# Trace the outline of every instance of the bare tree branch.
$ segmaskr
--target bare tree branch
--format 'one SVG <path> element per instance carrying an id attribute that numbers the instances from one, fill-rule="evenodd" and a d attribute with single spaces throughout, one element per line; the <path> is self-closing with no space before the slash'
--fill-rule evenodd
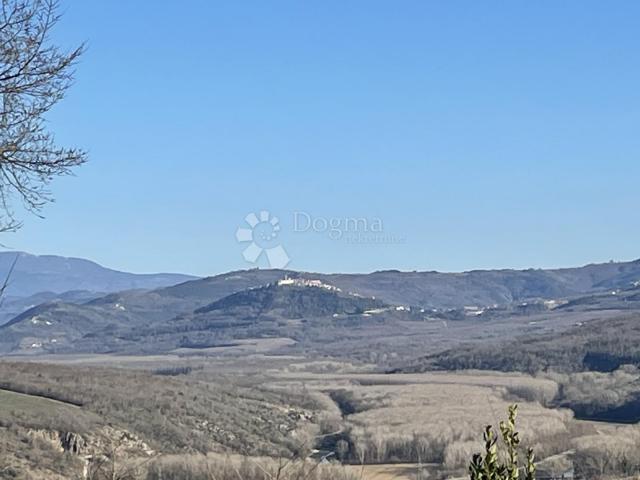
<path id="1" fill-rule="evenodd" d="M 14 270 L 19 258 L 19 254 L 16 255 L 5 277 L 4 283 L 0 287 L 0 308 L 3 305 L 5 297 L 5 293 L 10 283 L 10 280 Z"/>
<path id="2" fill-rule="evenodd" d="M 17 200 L 29 211 L 38 214 L 44 205 L 53 200 L 48 186 L 54 177 L 70 174 L 72 169 L 86 161 L 86 154 L 82 149 L 57 147 L 53 134 L 45 128 L 44 115 L 58 102 L 62 99 L 73 81 L 75 64 L 84 50 L 84 44 L 69 52 L 62 52 L 49 42 L 49 34 L 60 18 L 58 12 L 58 0 L 1 0 L 0 15 L 0 231 L 15 230 L 22 225 L 15 219 L 12 204 Z"/>

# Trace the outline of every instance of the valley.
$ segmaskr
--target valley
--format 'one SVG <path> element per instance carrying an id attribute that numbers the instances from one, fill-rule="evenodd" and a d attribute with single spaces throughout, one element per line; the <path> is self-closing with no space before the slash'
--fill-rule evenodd
<path id="1" fill-rule="evenodd" d="M 638 25 L 640 2 L 446 2 L 293 2 L 0 0 L 0 480 L 640 480 L 640 230 L 629 206 L 638 204 Z"/>
<path id="2" fill-rule="evenodd" d="M 464 477 L 470 456 L 481 448 L 481 432 L 486 424 L 498 424 L 510 404 L 520 405 L 520 430 L 525 443 L 535 449 L 541 471 L 555 472 L 570 468 L 581 476 L 629 474 L 639 469 L 633 453 L 640 445 L 640 428 L 637 424 L 637 393 L 639 384 L 640 296 L 638 262 L 556 271 L 470 272 L 466 274 L 379 272 L 367 275 L 329 275 L 277 270 L 245 270 L 154 289 L 125 290 L 91 298 L 43 302 L 17 315 L 0 328 L 0 436 L 3 440 L 0 478 L 71 478 L 107 479 L 108 473 L 122 479 L 156 479 L 161 471 L 172 471 L 175 478 L 206 478 L 207 469 L 259 469 L 258 477 L 286 462 L 291 471 L 327 478 L 411 479 Z M 35 454 L 25 457 L 18 445 L 26 444 Z M 456 301 L 449 294 L 468 285 Z M 470 290 L 480 302 L 466 303 Z"/>

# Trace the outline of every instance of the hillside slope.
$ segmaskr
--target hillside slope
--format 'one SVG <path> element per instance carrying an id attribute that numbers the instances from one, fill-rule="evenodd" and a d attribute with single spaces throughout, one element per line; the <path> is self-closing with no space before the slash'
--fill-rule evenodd
<path id="1" fill-rule="evenodd" d="M 337 274 L 318 277 L 345 290 L 355 291 L 364 295 L 384 298 L 387 302 L 408 305 L 418 305 L 430 308 L 458 308 L 468 305 L 486 306 L 496 304 L 504 304 L 536 298 L 552 299 L 573 296 L 615 288 L 628 288 L 632 282 L 640 280 L 640 260 L 629 262 L 595 264 L 574 268 L 543 270 L 539 269 L 519 270 L 481 270 L 458 273 L 382 271 L 366 275 L 354 274 L 349 275 Z"/>
<path id="2" fill-rule="evenodd" d="M 523 316 L 535 313 L 544 316 L 547 306 L 542 300 L 552 300 L 553 305 L 565 305 L 553 311 L 557 326 L 565 328 L 568 321 L 561 313 L 575 307 L 584 310 L 603 309 L 626 310 L 638 308 L 632 300 L 635 294 L 621 295 L 612 306 L 611 289 L 624 290 L 640 279 L 640 261 L 624 263 L 612 263 L 557 270 L 504 270 L 455 273 L 384 271 L 367 274 L 320 274 L 279 270 L 245 270 L 194 280 L 152 290 L 130 290 L 112 293 L 81 304 L 57 301 L 41 305 L 21 315 L 0 330 L 0 352 L 31 351 L 54 353 L 62 351 L 102 352 L 125 351 L 132 353 L 161 352 L 183 347 L 210 347 L 248 338 L 285 338 L 312 349 L 327 352 L 330 344 L 337 348 L 351 338 L 348 348 L 364 351 L 377 340 L 401 345 L 403 336 L 414 335 L 410 341 L 416 348 L 419 334 L 433 341 L 435 333 L 446 342 L 458 334 L 437 329 L 451 320 L 464 322 L 459 328 L 469 328 L 469 335 L 479 336 L 482 322 L 490 321 L 517 334 L 509 325 L 525 325 L 529 321 Z M 379 310 L 373 316 L 367 310 Z M 51 324 L 37 322 L 41 319 Z"/>
<path id="3" fill-rule="evenodd" d="M 588 371 L 611 372 L 626 364 L 640 366 L 640 286 L 628 289 L 576 298 L 553 309 L 553 315 L 573 318 L 577 320 L 567 331 L 542 332 L 537 335 L 522 335 L 512 339 L 498 339 L 478 344 L 469 344 L 416 359 L 395 370 L 403 372 L 419 372 L 431 370 L 461 370 L 474 369 L 534 373 L 546 370 L 565 372 L 577 372 Z"/>

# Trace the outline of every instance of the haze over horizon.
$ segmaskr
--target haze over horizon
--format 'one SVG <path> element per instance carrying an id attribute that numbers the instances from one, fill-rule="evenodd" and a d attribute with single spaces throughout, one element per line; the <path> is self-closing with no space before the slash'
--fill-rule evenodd
<path id="1" fill-rule="evenodd" d="M 0 413 L 0 478 L 19 480 L 380 480 L 461 479 L 480 480 L 547 479 L 614 480 L 640 478 L 640 228 L 633 212 L 640 201 L 640 57 L 640 3 L 624 0 L 609 4 L 594 0 L 517 2 L 458 0 L 355 1 L 143 1 L 0 0 Z"/>
<path id="2" fill-rule="evenodd" d="M 465 273 L 473 271 L 486 271 L 509 270 L 521 271 L 534 269 L 537 270 L 547 270 L 570 269 L 583 267 L 591 265 L 600 265 L 613 262 L 618 263 L 627 263 L 640 262 L 640 257 L 631 259 L 611 259 L 607 261 L 599 262 L 592 262 L 576 265 L 564 265 L 549 267 L 533 267 L 515 268 L 511 267 L 471 269 L 465 270 L 416 270 L 418 269 L 405 270 L 392 268 L 388 269 L 381 269 L 365 271 L 335 271 L 298 269 L 290 266 L 277 268 L 276 267 L 251 265 L 241 267 L 231 270 L 211 272 L 203 275 L 197 275 L 189 272 L 177 271 L 153 271 L 141 272 L 119 269 L 112 266 L 103 264 L 93 259 L 75 256 L 71 255 L 67 256 L 43 253 L 36 254 L 36 253 L 12 250 L 2 250 L 0 254 L 24 254 L 39 257 L 45 257 L 49 256 L 77 260 L 88 261 L 96 264 L 101 267 L 119 272 L 141 275 L 150 274 L 176 274 L 203 278 L 216 276 L 239 271 L 247 271 L 255 269 L 268 270 L 268 269 L 297 271 L 302 273 L 337 274 L 364 274 L 373 273 L 377 271 L 382 271 L 425 272 L 434 271 L 440 273 Z"/>
<path id="3" fill-rule="evenodd" d="M 500 268 L 555 268 L 638 258 L 639 224 L 631 213 L 640 200 L 637 126 L 640 120 L 639 4 L 627 2 L 609 6 L 595 1 L 523 4 L 406 2 L 401 10 L 386 2 L 327 2 L 311 6 L 293 2 L 225 4 L 196 1 L 189 6 L 163 4 L 153 8 L 140 4 L 109 3 L 63 3 L 63 26 L 55 30 L 56 40 L 69 47 L 87 39 L 89 48 L 78 67 L 76 84 L 49 118 L 60 142 L 88 148 L 91 160 L 71 177 L 54 181 L 51 187 L 57 201 L 44 209 L 45 221 L 25 214 L 20 232 L 3 236 L 2 245 L 32 253 L 88 258 L 108 267 L 131 272 L 182 272 L 201 276 L 254 267 L 241 256 L 248 244 L 235 237 L 247 214 L 267 210 L 279 219 L 278 243 L 285 248 L 292 269 L 325 272 L 363 272 L 386 269 L 457 271 Z M 332 227 L 296 231 L 296 212 L 326 225 L 341 223 L 339 239 L 331 235 Z M 345 227 L 356 220 L 360 221 L 356 236 Z"/>

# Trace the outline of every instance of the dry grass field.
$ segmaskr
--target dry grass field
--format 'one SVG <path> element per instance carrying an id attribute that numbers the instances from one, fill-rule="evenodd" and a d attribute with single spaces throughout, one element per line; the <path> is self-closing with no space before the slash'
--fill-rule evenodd
<path id="1" fill-rule="evenodd" d="M 371 365 L 291 356 L 282 357 L 259 354 L 239 357 L 171 355 L 157 356 L 56 356 L 58 364 L 30 362 L 14 365 L 0 361 L 4 381 L 34 393 L 54 393 L 81 400 L 82 408 L 48 399 L 5 392 L 0 394 L 0 422 L 17 421 L 25 427 L 36 417 L 53 418 L 50 427 L 61 426 L 60 418 L 78 418 L 80 425 L 63 428 L 91 428 L 98 423 L 96 415 L 135 433 L 155 449 L 154 463 L 162 466 L 168 457 L 176 471 L 187 471 L 185 478 L 208 478 L 189 475 L 189 468 L 204 471 L 202 460 L 194 461 L 195 447 L 203 451 L 203 440 L 193 445 L 187 434 L 195 425 L 204 441 L 198 417 L 240 434 L 232 441 L 222 436 L 228 453 L 262 452 L 279 443 L 305 456 L 318 449 L 307 461 L 316 462 L 325 452 L 336 452 L 331 458 L 347 465 L 337 478 L 375 480 L 463 477 L 470 457 L 482 448 L 481 433 L 486 424 L 498 425 L 509 403 L 520 404 L 519 423 L 523 445 L 534 447 L 540 460 L 570 451 L 591 470 L 606 473 L 625 468 L 627 458 L 640 448 L 640 428 L 634 425 L 620 426 L 574 420 L 572 412 L 552 406 L 564 376 L 533 377 L 527 374 L 474 371 L 397 374 L 374 373 Z M 634 385 L 635 374 L 627 372 L 604 378 L 595 375 L 579 376 L 580 395 L 586 395 L 588 385 Z M 310 416 L 294 421 L 285 433 L 277 427 L 294 412 Z M 270 425 L 271 438 L 260 438 L 266 424 Z M 179 438 L 184 453 L 168 445 Z M 42 385 L 42 378 L 57 379 L 59 384 Z M 173 437 L 167 437 L 166 426 L 170 425 Z M 95 380 L 86 381 L 91 371 Z M 48 412 L 61 412 L 56 417 Z M 299 405 L 291 411 L 291 403 Z M 133 417 L 126 412 L 135 410 Z"/>
<path id="2" fill-rule="evenodd" d="M 65 480 L 83 466 L 80 459 L 67 456 L 50 441 L 55 435 L 44 434 L 44 432 L 56 432 L 62 427 L 66 430 L 84 433 L 95 417 L 75 406 L 44 398 L 4 391 L 0 390 L 0 478 L 21 478 L 21 472 L 29 471 L 33 480 Z"/>
<path id="3" fill-rule="evenodd" d="M 464 468 L 472 454 L 478 450 L 479 434 L 487 424 L 497 424 L 501 420 L 508 405 L 516 401 L 521 404 L 521 426 L 524 441 L 546 456 L 568 449 L 572 415 L 570 411 L 547 408 L 543 406 L 555 396 L 558 388 L 554 381 L 517 374 L 503 374 L 490 372 L 407 374 L 330 374 L 282 372 L 274 377 L 271 384 L 277 388 L 290 388 L 295 385 L 324 396 L 338 404 L 338 412 L 327 409 L 327 423 L 340 426 L 350 446 L 350 460 L 356 463 L 421 462 L 442 464 L 453 471 Z"/>
<path id="4" fill-rule="evenodd" d="M 427 469 L 417 464 L 382 464 L 378 465 L 366 465 L 362 466 L 354 465 L 349 465 L 345 467 L 347 471 L 355 475 L 358 479 L 367 480 L 426 480 L 429 474 Z"/>

